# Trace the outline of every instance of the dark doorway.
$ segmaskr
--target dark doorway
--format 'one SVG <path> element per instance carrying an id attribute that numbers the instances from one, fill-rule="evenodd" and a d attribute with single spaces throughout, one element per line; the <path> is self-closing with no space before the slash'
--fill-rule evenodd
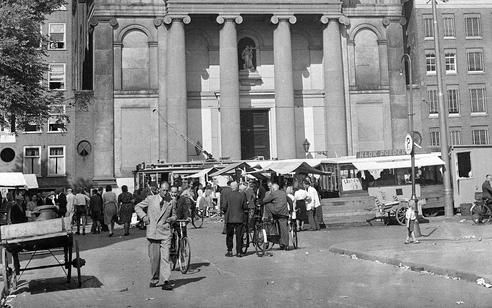
<path id="1" fill-rule="evenodd" d="M 241 128 L 241 155 L 242 159 L 252 159 L 259 156 L 263 156 L 265 160 L 270 158 L 269 128 L 269 119 L 268 110 L 241 110 L 240 118 Z"/>

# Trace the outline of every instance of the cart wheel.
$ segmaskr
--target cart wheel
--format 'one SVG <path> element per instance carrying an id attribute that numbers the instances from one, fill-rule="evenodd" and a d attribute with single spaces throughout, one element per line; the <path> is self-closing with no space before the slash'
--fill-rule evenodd
<path id="1" fill-rule="evenodd" d="M 67 283 L 71 283 L 71 279 L 72 261 L 72 251 L 73 249 L 71 243 L 67 249 L 65 258 L 67 271 Z"/>
<path id="2" fill-rule="evenodd" d="M 406 223 L 406 213 L 407 207 L 405 206 L 401 206 L 397 208 L 395 212 L 395 216 L 397 221 L 400 225 L 405 225 Z"/>
<path id="3" fill-rule="evenodd" d="M 77 271 L 78 286 L 79 288 L 82 286 L 81 275 L 81 267 L 82 265 L 80 263 L 80 253 L 79 249 L 78 242 L 79 241 L 75 240 L 75 246 Z"/>
<path id="4" fill-rule="evenodd" d="M 4 248 L 2 248 L 2 266 L 3 264 L 2 271 L 2 276 L 4 283 L 4 287 L 3 292 L 5 296 L 9 295 L 10 291 L 10 283 L 12 272 L 11 267 L 10 269 L 8 265 L 7 250 Z"/>

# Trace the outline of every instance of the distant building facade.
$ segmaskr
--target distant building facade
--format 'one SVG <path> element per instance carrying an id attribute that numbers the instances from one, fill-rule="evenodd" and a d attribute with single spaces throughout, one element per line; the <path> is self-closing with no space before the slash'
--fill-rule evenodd
<path id="1" fill-rule="evenodd" d="M 43 82 L 45 86 L 64 93 L 65 100 L 62 105 L 51 105 L 51 116 L 47 122 L 40 125 L 34 123 L 26 128 L 25 132 L 20 132 L 16 135 L 11 134 L 8 127 L 1 128 L 0 139 L 0 171 L 5 172 L 15 171 L 30 174 L 36 174 L 40 188 L 51 189 L 65 187 L 72 182 L 71 177 L 75 172 L 75 167 L 72 163 L 75 154 L 73 142 L 74 138 L 73 126 L 68 122 L 60 119 L 60 115 L 68 114 L 71 120 L 74 116 L 74 110 L 70 106 L 73 101 L 72 72 L 72 14 L 72 1 L 67 1 L 66 5 L 61 7 L 48 16 L 45 23 L 41 27 L 41 32 L 49 37 L 47 49 L 47 60 L 49 67 Z"/>
<path id="2" fill-rule="evenodd" d="M 84 103 L 76 108 L 74 145 L 85 140 L 92 150 L 84 159 L 76 154 L 74 162 L 77 177 L 92 179 L 99 183 L 114 182 L 115 178 L 130 178 L 136 165 L 142 162 L 179 162 L 202 159 L 201 147 L 216 158 L 245 159 L 260 157 L 267 159 L 305 158 L 306 154 L 303 145 L 308 140 L 310 155 L 343 156 L 366 150 L 401 149 L 408 125 L 405 81 L 400 72 L 400 59 L 404 49 L 402 7 L 400 0 L 314 1 L 219 1 L 167 0 L 128 1 L 96 0 L 78 2 L 74 9 L 74 87 Z"/>
<path id="3" fill-rule="evenodd" d="M 492 86 L 490 82 L 492 75 L 492 66 L 489 60 L 492 47 L 492 37 L 486 31 L 492 27 L 492 2 L 485 0 L 455 0 L 444 3 L 438 1 L 438 21 L 440 33 L 441 53 L 442 58 L 437 60 L 434 45 L 434 36 L 431 3 L 425 0 L 407 1 L 405 8 L 408 24 L 406 30 L 407 35 L 406 50 L 411 53 L 413 61 L 415 104 L 420 112 L 417 115 L 423 137 L 423 145 L 432 150 L 440 150 L 441 136 L 439 126 L 439 110 L 436 71 L 436 61 L 440 60 L 442 64 L 444 87 L 443 91 L 448 113 L 448 145 L 468 144 L 490 144 L 491 115 L 492 107 Z"/>

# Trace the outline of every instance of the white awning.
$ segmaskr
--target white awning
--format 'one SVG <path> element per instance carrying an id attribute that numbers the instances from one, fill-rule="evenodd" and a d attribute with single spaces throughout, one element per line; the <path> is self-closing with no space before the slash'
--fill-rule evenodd
<path id="1" fill-rule="evenodd" d="M 0 172 L 0 187 L 27 187 L 27 186 L 26 180 L 24 176 L 25 175 L 20 172 Z"/>
<path id="2" fill-rule="evenodd" d="M 26 183 L 28 189 L 35 189 L 39 188 L 39 186 L 37 180 L 37 176 L 34 174 L 24 174 L 24 176 Z"/>
<path id="3" fill-rule="evenodd" d="M 206 175 L 211 172 L 215 172 L 217 169 L 213 167 L 212 168 L 208 168 L 201 170 L 198 172 L 194 174 L 187 176 L 183 177 L 186 178 L 201 178 L 205 176 Z"/>
<path id="4" fill-rule="evenodd" d="M 357 170 L 371 170 L 388 169 L 407 168 L 411 168 L 411 162 L 409 154 L 408 156 L 394 156 L 382 157 L 363 159 L 356 159 L 351 162 Z M 444 165 L 444 162 L 435 154 L 415 154 L 415 167 L 431 166 L 435 166 Z"/>

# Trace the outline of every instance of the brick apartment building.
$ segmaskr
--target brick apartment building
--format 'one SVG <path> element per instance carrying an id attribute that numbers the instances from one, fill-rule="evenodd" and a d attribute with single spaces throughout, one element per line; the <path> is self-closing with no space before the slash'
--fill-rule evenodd
<path id="1" fill-rule="evenodd" d="M 408 21 L 406 28 L 406 51 L 412 54 L 414 78 L 413 82 L 414 90 L 414 101 L 420 113 L 416 115 L 423 135 L 423 144 L 431 150 L 440 151 L 439 110 L 436 71 L 436 61 L 441 60 L 443 72 L 444 94 L 448 112 L 448 139 L 449 145 L 467 144 L 490 144 L 491 115 L 492 109 L 492 86 L 490 82 L 492 75 L 492 36 L 488 31 L 492 26 L 492 0 L 455 0 L 447 2 L 437 2 L 441 49 L 441 59 L 436 59 L 431 3 L 425 0 L 416 0 L 405 3 L 405 10 Z"/>

